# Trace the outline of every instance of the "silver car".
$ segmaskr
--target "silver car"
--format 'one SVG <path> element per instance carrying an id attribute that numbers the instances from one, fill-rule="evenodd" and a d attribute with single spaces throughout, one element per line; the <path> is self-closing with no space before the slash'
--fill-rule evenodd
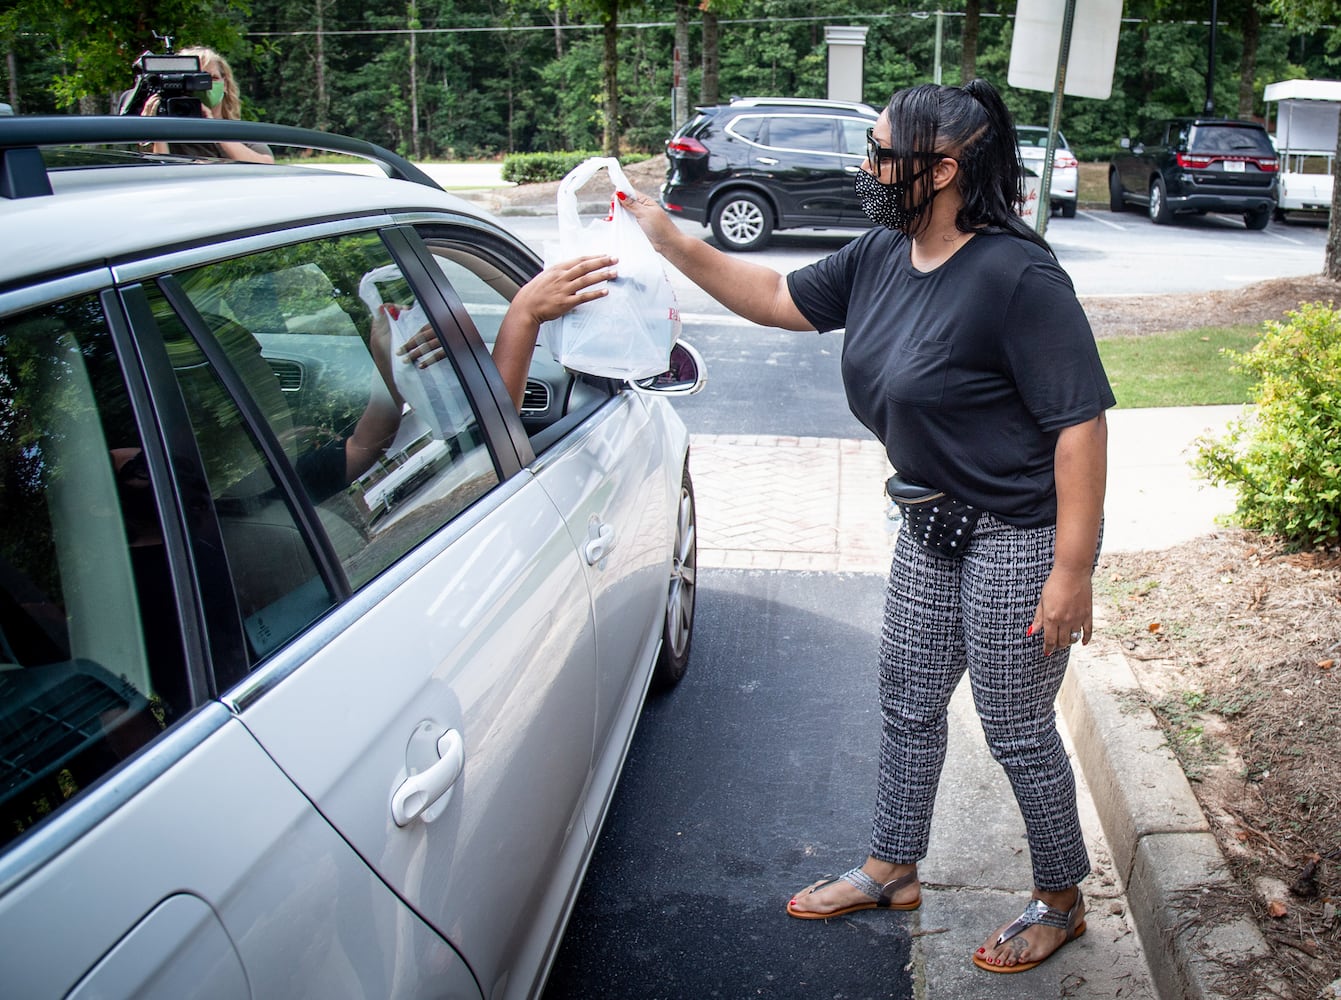
<path id="1" fill-rule="evenodd" d="M 567 371 L 538 349 L 520 414 L 510 402 L 488 348 L 512 294 L 540 265 L 523 243 L 393 155 L 353 140 L 251 123 L 198 120 L 17 117 L 0 124 L 0 381 L 0 811 L 0 980 L 8 997 L 530 997 L 539 993 L 592 852 L 649 685 L 673 685 L 688 665 L 694 612 L 695 512 L 686 431 L 665 397 L 701 386 L 701 366 L 691 349 L 677 345 L 669 372 L 637 387 Z M 391 177 L 139 155 L 132 143 L 167 139 L 307 145 L 378 157 Z M 395 352 L 428 324 L 432 351 L 419 366 Z"/>
<path id="2" fill-rule="evenodd" d="M 1049 191 L 1051 208 L 1060 212 L 1064 218 L 1074 218 L 1078 205 L 1078 159 L 1070 150 L 1063 135 L 1058 131 L 1053 160 L 1053 169 Z M 1016 130 L 1018 152 L 1025 167 L 1040 177 L 1043 173 L 1048 141 L 1048 128 L 1039 126 L 1017 125 Z"/>

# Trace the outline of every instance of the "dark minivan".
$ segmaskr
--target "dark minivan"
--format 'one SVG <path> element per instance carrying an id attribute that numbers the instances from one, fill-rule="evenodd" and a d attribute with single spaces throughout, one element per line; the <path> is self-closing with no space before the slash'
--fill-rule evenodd
<path id="1" fill-rule="evenodd" d="M 1121 138 L 1121 150 L 1113 156 L 1109 170 L 1110 210 L 1124 212 L 1130 204 L 1146 208 L 1153 223 L 1169 224 L 1177 214 L 1213 212 L 1242 215 L 1247 229 L 1262 230 L 1268 225 L 1277 201 L 1278 158 L 1266 130 L 1257 123 L 1241 120 L 1202 118 L 1179 118 L 1157 121 L 1146 127 L 1138 139 Z"/>

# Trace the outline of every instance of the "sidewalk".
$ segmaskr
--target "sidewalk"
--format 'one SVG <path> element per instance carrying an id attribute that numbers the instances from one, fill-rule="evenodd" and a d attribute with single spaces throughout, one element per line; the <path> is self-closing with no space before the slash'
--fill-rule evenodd
<path id="1" fill-rule="evenodd" d="M 925 870 L 932 879 L 913 954 L 928 999 L 1027 1000 L 1050 996 L 1214 1000 L 1220 961 L 1265 951 L 1259 931 L 1248 918 L 1200 916 L 1189 921 L 1184 900 L 1228 878 L 1213 834 L 1153 715 L 1139 707 L 1140 688 L 1119 649 L 1101 639 L 1075 650 L 1058 705 L 1076 768 L 1081 813 L 1095 870 L 1084 886 L 1089 907 L 1087 935 L 1029 975 L 988 977 L 965 965 L 963 958 L 975 934 L 1001 916 L 1002 895 L 1030 883 L 1026 849 L 1006 862 L 981 854 L 982 843 L 1006 844 L 1023 836 L 1017 808 L 984 745 L 966 685 L 962 684 L 951 704 L 951 748 Z M 691 463 L 698 505 L 699 566 L 707 568 L 886 574 L 898 525 L 888 517 L 882 486 L 891 469 L 875 441 L 698 434 L 691 439 Z M 1109 411 L 1109 462 L 1104 548 L 1109 551 L 1163 548 L 1214 530 L 1217 518 L 1234 510 L 1233 493 L 1197 481 L 1188 462 L 1197 437 L 1222 434 L 1241 407 L 1213 407 Z"/>
<path id="2" fill-rule="evenodd" d="M 699 563 L 707 567 L 887 573 L 898 524 L 889 520 L 883 484 L 892 471 L 877 441 L 743 435 L 698 435 L 692 441 L 692 467 L 699 510 Z M 1233 493 L 1195 480 L 1189 464 L 1191 443 L 1199 436 L 1221 434 L 1242 407 L 1208 407 L 1109 411 L 1109 455 L 1104 550 L 1125 551 L 1167 547 L 1214 529 L 1216 517 L 1234 510 Z"/>

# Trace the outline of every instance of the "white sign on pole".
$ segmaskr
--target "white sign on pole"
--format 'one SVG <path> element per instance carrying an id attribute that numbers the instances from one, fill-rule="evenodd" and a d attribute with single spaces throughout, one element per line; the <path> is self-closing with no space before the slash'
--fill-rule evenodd
<path id="1" fill-rule="evenodd" d="M 1111 95 L 1112 83 L 1122 11 L 1122 0 L 1075 0 L 1075 12 L 1064 89 L 1065 95 L 1106 99 Z M 1063 21 L 1066 0 L 1018 0 L 1007 83 L 1013 87 L 1051 92 L 1055 90 Z"/>

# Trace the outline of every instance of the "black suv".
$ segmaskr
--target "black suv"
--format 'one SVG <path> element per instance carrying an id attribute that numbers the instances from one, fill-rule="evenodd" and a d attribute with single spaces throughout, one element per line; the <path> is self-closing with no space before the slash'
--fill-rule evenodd
<path id="1" fill-rule="evenodd" d="M 773 98 L 734 98 L 729 104 L 704 107 L 667 142 L 669 166 L 660 201 L 669 212 L 709 225 L 722 248 L 739 251 L 763 249 L 776 228 L 867 228 L 871 225 L 856 199 L 852 182 L 866 155 L 866 131 L 875 124 L 879 112 L 865 104 L 831 101 Z"/>
<path id="2" fill-rule="evenodd" d="M 1151 220 L 1158 224 L 1169 224 L 1176 214 L 1217 212 L 1242 215 L 1247 229 L 1265 229 L 1277 203 L 1278 159 L 1266 130 L 1257 123 L 1239 120 L 1203 118 L 1180 118 L 1157 121 L 1146 128 L 1138 139 L 1120 139 L 1122 150 L 1113 156 L 1109 172 L 1110 210 L 1124 212 L 1129 204 L 1146 207 Z"/>

